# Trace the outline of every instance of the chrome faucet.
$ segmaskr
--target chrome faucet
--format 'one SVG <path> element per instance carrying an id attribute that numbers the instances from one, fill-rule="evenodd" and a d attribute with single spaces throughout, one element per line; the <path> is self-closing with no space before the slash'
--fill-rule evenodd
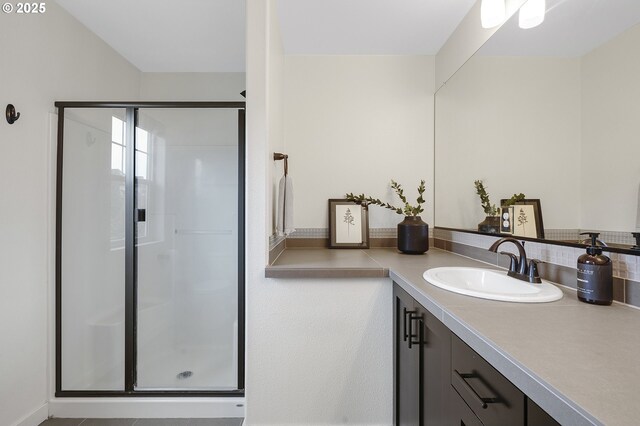
<path id="1" fill-rule="evenodd" d="M 540 261 L 536 259 L 531 259 L 528 264 L 526 254 L 524 247 L 524 242 L 522 243 L 516 239 L 511 237 L 506 237 L 498 240 L 490 246 L 489 251 L 496 253 L 499 246 L 506 242 L 512 242 L 516 247 L 519 254 L 519 258 L 514 254 L 506 252 L 500 252 L 499 254 L 505 255 L 510 257 L 510 264 L 508 276 L 532 283 L 540 283 L 542 282 L 539 276 L 537 266 Z"/>

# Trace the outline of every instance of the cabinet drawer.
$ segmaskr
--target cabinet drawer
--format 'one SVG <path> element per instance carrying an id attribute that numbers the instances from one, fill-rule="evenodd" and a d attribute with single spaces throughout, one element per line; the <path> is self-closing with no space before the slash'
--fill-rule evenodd
<path id="1" fill-rule="evenodd" d="M 525 420 L 525 395 L 487 362 L 455 335 L 452 335 L 452 342 L 451 385 L 482 422 L 486 425 L 503 425 L 508 426 L 523 425 Z"/>

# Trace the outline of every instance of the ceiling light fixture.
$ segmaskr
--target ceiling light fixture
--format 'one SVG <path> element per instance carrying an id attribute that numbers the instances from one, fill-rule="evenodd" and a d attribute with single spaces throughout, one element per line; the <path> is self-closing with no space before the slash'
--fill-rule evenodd
<path id="1" fill-rule="evenodd" d="M 481 21 L 482 27 L 487 29 L 495 27 L 503 23 L 505 18 L 506 11 L 505 4 L 505 0 L 482 0 L 481 7 Z"/>
<path id="2" fill-rule="evenodd" d="M 519 9 L 519 27 L 523 29 L 528 29 L 533 28 L 539 25 L 544 21 L 546 8 L 546 4 L 545 0 L 529 0 Z"/>

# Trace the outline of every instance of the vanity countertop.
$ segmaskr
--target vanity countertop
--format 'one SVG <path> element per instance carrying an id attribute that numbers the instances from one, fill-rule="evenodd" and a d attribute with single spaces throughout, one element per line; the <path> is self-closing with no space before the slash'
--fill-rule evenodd
<path id="1" fill-rule="evenodd" d="M 267 278 L 323 278 L 389 277 L 406 291 L 531 398 L 563 425 L 636 425 L 640 418 L 640 405 L 636 402 L 640 387 L 640 310 L 614 302 L 613 306 L 597 306 L 578 302 L 574 290 L 562 287 L 564 298 L 556 302 L 535 304 L 500 302 L 459 295 L 436 287 L 426 282 L 421 275 L 427 269 L 443 266 L 497 267 L 432 247 L 425 255 L 404 255 L 391 248 L 360 250 L 287 249 L 264 271 Z"/>

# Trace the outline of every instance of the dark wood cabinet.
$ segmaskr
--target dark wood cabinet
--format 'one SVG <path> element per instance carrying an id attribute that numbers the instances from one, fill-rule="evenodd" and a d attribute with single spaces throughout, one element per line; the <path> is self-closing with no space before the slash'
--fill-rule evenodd
<path id="1" fill-rule="evenodd" d="M 560 426 L 560 424 L 534 402 L 530 398 L 527 401 L 527 426 Z"/>
<path id="2" fill-rule="evenodd" d="M 449 423 L 449 404 L 451 388 L 449 380 L 449 374 L 451 358 L 450 343 L 451 333 L 445 325 L 428 311 L 419 306 L 417 310 L 422 310 L 425 319 L 423 323 L 423 338 L 421 368 L 421 374 L 423 385 L 422 393 L 423 425 L 430 426 L 441 426 Z"/>
<path id="3" fill-rule="evenodd" d="M 394 421 L 396 426 L 519 426 L 558 426 L 557 422 L 532 401 L 484 359 L 454 334 L 440 321 L 398 285 L 394 284 L 393 294 L 394 300 Z"/>
<path id="4" fill-rule="evenodd" d="M 451 341 L 451 383 L 457 394 L 485 425 L 506 426 L 513 426 L 524 425 L 525 419 L 525 395 L 486 361 L 454 334 Z"/>
<path id="5" fill-rule="evenodd" d="M 394 379 L 394 394 L 395 402 L 394 407 L 395 425 L 400 426 L 420 426 L 421 422 L 420 415 L 420 377 L 419 373 L 420 365 L 420 345 L 413 343 L 418 340 L 413 336 L 420 337 L 418 332 L 413 332 L 413 326 L 418 319 L 415 310 L 416 303 L 413 298 L 396 285 L 394 289 L 394 357 L 395 370 Z"/>
<path id="6" fill-rule="evenodd" d="M 398 286 L 394 286 L 394 312 L 395 324 L 394 328 L 395 390 L 395 424 L 399 426 L 441 426 L 448 423 L 448 404 L 450 388 L 448 372 L 450 361 L 450 331 L 435 317 Z"/>

